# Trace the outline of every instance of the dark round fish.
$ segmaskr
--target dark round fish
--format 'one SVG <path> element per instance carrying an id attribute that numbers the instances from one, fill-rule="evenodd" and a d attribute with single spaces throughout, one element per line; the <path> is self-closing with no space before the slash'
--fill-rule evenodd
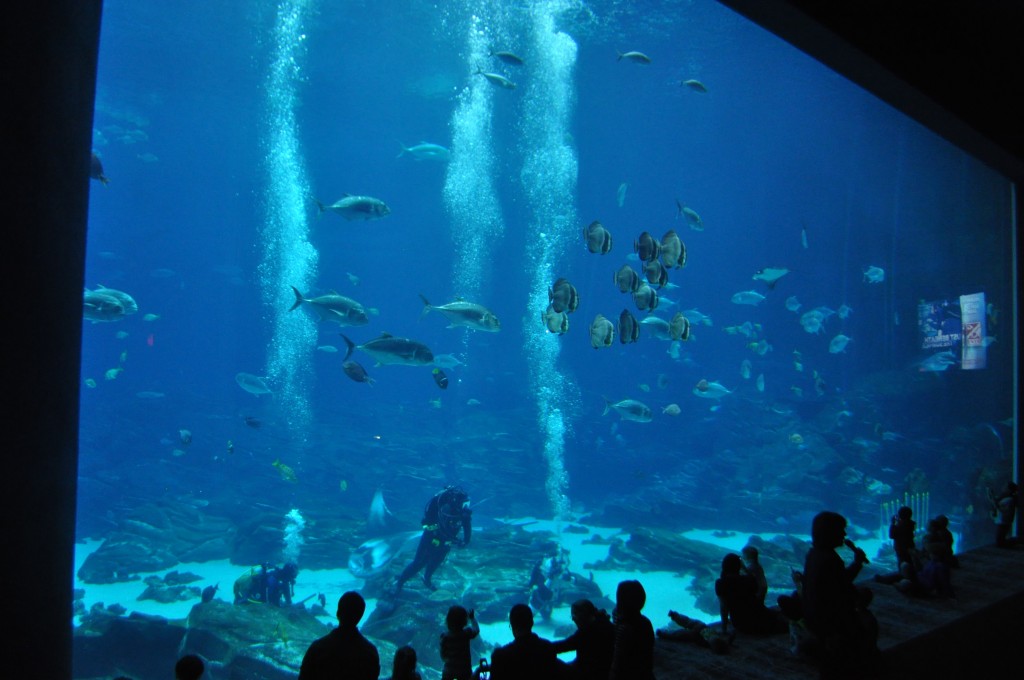
<path id="1" fill-rule="evenodd" d="M 611 346 L 614 340 L 615 331 L 614 324 L 601 314 L 597 314 L 590 327 L 591 344 L 596 349 Z"/>
<path id="2" fill-rule="evenodd" d="M 637 308 L 641 311 L 652 311 L 657 308 L 659 299 L 656 291 L 644 282 L 633 294 L 633 298 Z"/>
<path id="3" fill-rule="evenodd" d="M 655 259 L 648 262 L 645 266 L 645 276 L 650 284 L 659 288 L 664 287 L 668 282 L 668 275 L 665 267 L 659 260 Z"/>
<path id="4" fill-rule="evenodd" d="M 364 383 L 371 385 L 374 383 L 374 379 L 370 377 L 364 368 L 358 363 L 350 360 L 343 362 L 342 367 L 344 372 L 348 377 L 354 381 Z"/>
<path id="5" fill-rule="evenodd" d="M 636 319 L 627 309 L 623 309 L 619 318 L 619 323 L 618 332 L 620 343 L 624 344 L 636 342 L 639 336 L 640 327 Z"/>
<path id="6" fill-rule="evenodd" d="M 690 322 L 681 312 L 677 312 L 673 317 L 669 323 L 669 332 L 672 340 L 678 340 L 687 341 L 690 337 Z"/>
<path id="7" fill-rule="evenodd" d="M 635 292 L 639 287 L 641 283 L 641 279 L 635 270 L 626 263 L 614 274 L 614 281 L 621 293 L 631 292 Z"/>
<path id="8" fill-rule="evenodd" d="M 612 235 L 603 226 L 599 221 L 595 221 L 583 229 L 583 234 L 588 250 L 592 253 L 607 254 L 612 249 Z"/>
<path id="9" fill-rule="evenodd" d="M 438 387 L 442 389 L 446 389 L 448 385 L 448 378 L 444 372 L 440 368 L 435 368 L 432 372 L 433 378 Z"/>
<path id="10" fill-rule="evenodd" d="M 579 303 L 579 297 L 576 289 L 566 278 L 559 278 L 549 290 L 549 301 L 553 310 L 557 313 L 575 311 Z"/>
<path id="11" fill-rule="evenodd" d="M 634 250 L 638 255 L 641 261 L 645 262 L 649 262 L 658 258 L 660 253 L 661 247 L 660 242 L 645 230 L 634 243 Z"/>
<path id="12" fill-rule="evenodd" d="M 201 592 L 201 602 L 206 603 L 212 601 L 219 587 L 219 584 L 211 586 L 205 587 Z"/>
<path id="13" fill-rule="evenodd" d="M 255 429 L 259 429 L 262 425 L 261 421 L 257 418 L 250 416 L 245 416 L 244 421 L 246 425 Z"/>
<path id="14" fill-rule="evenodd" d="M 674 230 L 669 229 L 661 240 L 661 258 L 666 268 L 680 268 L 685 266 L 686 260 L 686 252 L 685 245 L 681 240 Z"/>

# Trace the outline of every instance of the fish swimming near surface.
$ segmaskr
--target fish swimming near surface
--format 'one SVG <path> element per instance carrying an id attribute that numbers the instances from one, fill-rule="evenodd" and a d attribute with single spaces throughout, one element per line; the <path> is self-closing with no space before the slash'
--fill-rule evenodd
<path id="1" fill-rule="evenodd" d="M 625 53 L 617 52 L 618 56 L 617 61 L 620 61 L 624 59 L 640 64 L 648 65 L 652 63 L 652 60 L 644 53 L 637 51 L 629 51 Z"/>
<path id="2" fill-rule="evenodd" d="M 237 383 L 242 389 L 250 393 L 258 396 L 264 394 L 272 394 L 271 390 L 267 385 L 264 378 L 240 371 L 235 377 Z"/>
<path id="3" fill-rule="evenodd" d="M 566 278 L 558 278 L 549 290 L 549 301 L 552 308 L 557 312 L 574 312 L 577 308 L 579 304 L 579 296 L 576 288 Z"/>
<path id="4" fill-rule="evenodd" d="M 627 309 L 623 309 L 619 316 L 618 335 L 621 344 L 633 343 L 637 341 L 640 329 L 637 320 Z"/>
<path id="5" fill-rule="evenodd" d="M 304 303 L 309 304 L 316 312 L 321 321 L 325 320 L 334 321 L 343 327 L 360 326 L 369 323 L 369 319 L 365 309 L 360 303 L 352 299 L 332 291 L 325 295 L 306 299 L 296 287 L 291 286 L 296 298 L 289 311 L 293 311 Z"/>
<path id="6" fill-rule="evenodd" d="M 641 261 L 646 263 L 655 260 L 659 257 L 661 249 L 661 243 L 649 233 L 644 230 L 634 242 L 634 250 Z"/>
<path id="7" fill-rule="evenodd" d="M 542 313 L 541 318 L 548 332 L 561 335 L 567 332 L 569 327 L 568 314 L 564 311 L 556 311 L 553 305 L 549 304 L 544 313 Z"/>
<path id="8" fill-rule="evenodd" d="M 516 88 L 516 84 L 510 80 L 499 74 L 494 73 L 484 72 L 479 66 L 475 74 L 482 75 L 489 82 L 497 87 L 511 90 Z"/>
<path id="9" fill-rule="evenodd" d="M 328 210 L 337 213 L 347 220 L 367 221 L 380 219 L 390 214 L 391 210 L 382 200 L 368 196 L 345 194 L 340 200 L 330 205 L 326 205 L 315 199 L 318 209 L 318 217 Z"/>
<path id="10" fill-rule="evenodd" d="M 693 393 L 697 396 L 704 398 L 715 399 L 720 399 L 725 396 L 730 395 L 732 392 L 716 381 L 710 382 L 705 379 L 701 379 L 693 389 Z"/>
<path id="11" fill-rule="evenodd" d="M 619 290 L 624 293 L 629 292 L 635 292 L 639 287 L 641 283 L 640 277 L 634 269 L 629 264 L 623 264 L 614 276 L 614 281 Z"/>
<path id="12" fill-rule="evenodd" d="M 387 333 L 382 333 L 380 337 L 358 346 L 346 336 L 342 334 L 347 346 L 347 351 L 342 361 L 347 361 L 354 350 L 358 349 L 369 355 L 381 365 L 397 365 L 420 366 L 433 365 L 434 357 L 430 349 L 422 343 L 410 339 L 393 336 Z"/>
<path id="13" fill-rule="evenodd" d="M 583 228 L 583 236 L 589 252 L 603 255 L 609 253 L 612 247 L 612 237 L 609 231 L 598 221 L 593 221 L 591 224 Z"/>
<path id="14" fill-rule="evenodd" d="M 659 300 L 657 291 L 645 283 L 642 283 L 633 293 L 634 302 L 640 311 L 652 311 L 657 308 Z"/>
<path id="15" fill-rule="evenodd" d="M 596 349 L 610 347 L 614 341 L 615 331 L 614 324 L 602 315 L 597 313 L 590 326 L 590 335 L 592 347 Z"/>
<path id="16" fill-rule="evenodd" d="M 524 60 L 513 52 L 507 51 L 492 51 L 489 55 L 497 58 L 508 65 L 520 66 L 524 65 Z"/>
<path id="17" fill-rule="evenodd" d="M 864 271 L 864 281 L 874 284 L 883 282 L 885 277 L 885 272 L 882 268 L 875 266 L 867 266 Z"/>
<path id="18" fill-rule="evenodd" d="M 613 409 L 624 420 L 642 423 L 652 422 L 652 410 L 645 404 L 636 400 L 628 399 L 613 403 L 606 398 L 605 401 L 605 407 L 602 415 L 606 415 Z"/>
<path id="19" fill-rule="evenodd" d="M 448 319 L 452 327 L 461 326 L 475 330 L 490 332 L 498 332 L 501 324 L 495 314 L 482 305 L 465 301 L 460 299 L 440 306 L 431 305 L 427 299 L 421 293 L 420 297 L 424 304 L 423 315 L 435 310 L 439 312 Z"/>
<path id="20" fill-rule="evenodd" d="M 700 81 L 695 79 L 688 79 L 686 80 L 682 80 L 680 84 L 700 93 L 707 93 L 708 91 L 707 87 Z"/>
<path id="21" fill-rule="evenodd" d="M 380 535 L 388 532 L 388 523 L 392 513 L 387 507 L 384 499 L 382 487 L 378 487 L 375 492 L 372 498 L 368 513 L 367 528 L 368 535 Z"/>
<path id="22" fill-rule="evenodd" d="M 391 561 L 414 548 L 418 543 L 422 532 L 418 530 L 395 534 L 366 541 L 350 552 L 348 563 L 349 570 L 355 577 L 364 579 L 381 574 Z"/>
<path id="23" fill-rule="evenodd" d="M 765 296 L 752 290 L 735 293 L 730 300 L 735 304 L 740 304 L 756 306 L 765 299 Z"/>
<path id="24" fill-rule="evenodd" d="M 753 280 L 758 280 L 762 281 L 767 285 L 769 289 L 773 289 L 779 280 L 791 271 L 784 267 L 767 267 L 760 270 L 753 276 Z"/>
<path id="25" fill-rule="evenodd" d="M 347 360 L 342 363 L 343 372 L 352 380 L 356 382 L 365 383 L 372 386 L 376 380 L 369 376 L 364 367 L 355 361 Z"/>
<path id="26" fill-rule="evenodd" d="M 406 147 L 400 143 L 401 151 L 396 157 L 397 158 L 407 155 L 418 161 L 428 160 L 442 162 L 448 162 L 450 158 L 450 151 L 446 147 L 428 142 L 423 141 L 410 147 Z"/>

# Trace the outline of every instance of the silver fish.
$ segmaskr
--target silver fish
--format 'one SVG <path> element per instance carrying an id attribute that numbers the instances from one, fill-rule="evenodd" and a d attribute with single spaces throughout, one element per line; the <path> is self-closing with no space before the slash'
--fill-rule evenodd
<path id="1" fill-rule="evenodd" d="M 367 529 L 369 533 L 379 535 L 385 532 L 387 528 L 388 518 L 392 516 L 392 512 L 388 509 L 384 500 L 382 487 L 378 487 L 375 492 L 370 505 L 368 516 Z"/>
<path id="2" fill-rule="evenodd" d="M 618 52 L 618 61 L 625 59 L 637 63 L 647 65 L 651 64 L 651 59 L 644 53 L 636 51 L 631 51 L 624 53 Z"/>
<path id="3" fill-rule="evenodd" d="M 498 74 L 485 72 L 480 68 L 475 73 L 483 76 L 492 84 L 498 87 L 511 90 L 516 88 L 516 84 L 503 76 Z"/>
<path id="4" fill-rule="evenodd" d="M 85 290 L 83 297 L 83 318 L 93 322 L 111 322 L 121 320 L 125 315 L 124 306 L 115 297 L 94 291 Z"/>
<path id="5" fill-rule="evenodd" d="M 304 303 L 309 303 L 317 313 L 321 321 L 328 320 L 336 322 L 343 327 L 366 325 L 369 321 L 367 314 L 363 306 L 355 300 L 332 291 L 328 294 L 312 298 L 305 298 L 297 288 L 292 286 L 296 299 L 289 311 L 293 311 Z"/>
<path id="6" fill-rule="evenodd" d="M 645 404 L 636 400 L 628 399 L 613 403 L 605 398 L 605 407 L 602 415 L 606 415 L 612 410 L 616 411 L 623 420 L 628 420 L 643 423 L 651 422 L 652 418 L 652 410 Z"/>
<path id="7" fill-rule="evenodd" d="M 361 220 L 366 221 L 380 219 L 390 214 L 391 210 L 384 202 L 377 198 L 366 196 L 345 194 L 343 198 L 331 205 L 325 205 L 314 198 L 318 208 L 318 217 L 328 210 L 336 213 L 348 220 Z"/>
<path id="8" fill-rule="evenodd" d="M 597 349 L 611 346 L 614 340 L 615 330 L 614 324 L 602 315 L 597 313 L 590 327 L 591 346 Z"/>
<path id="9" fill-rule="evenodd" d="M 487 332 L 498 332 L 500 328 L 500 322 L 494 313 L 482 305 L 461 300 L 457 300 L 443 305 L 433 306 L 421 293 L 420 297 L 424 304 L 423 315 L 435 310 L 445 316 L 451 322 L 451 327 L 460 326 Z"/>
<path id="10" fill-rule="evenodd" d="M 240 371 L 235 377 L 236 381 L 242 389 L 250 393 L 258 396 L 262 394 L 272 394 L 271 390 L 267 385 L 264 378 Z"/>
<path id="11" fill-rule="evenodd" d="M 545 311 L 541 316 L 541 318 L 548 332 L 561 335 L 567 332 L 569 327 L 568 317 L 566 311 L 556 311 L 553 305 L 549 305 Z"/>
<path id="12" fill-rule="evenodd" d="M 425 160 L 429 160 L 441 162 L 447 162 L 450 158 L 450 151 L 445 147 L 435 144 L 422 141 L 420 143 L 407 148 L 403 144 L 400 152 L 396 158 L 399 158 L 407 154 L 417 161 Z"/>
<path id="13" fill-rule="evenodd" d="M 348 567 L 351 573 L 358 578 L 368 578 L 382 573 L 391 561 L 412 549 L 417 545 L 422 531 L 410 531 L 366 541 L 350 552 Z"/>

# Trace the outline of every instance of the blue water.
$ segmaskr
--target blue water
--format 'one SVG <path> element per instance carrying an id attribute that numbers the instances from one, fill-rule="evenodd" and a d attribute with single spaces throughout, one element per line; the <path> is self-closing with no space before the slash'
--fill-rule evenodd
<path id="1" fill-rule="evenodd" d="M 414 517 L 425 500 L 445 483 L 462 483 L 497 516 L 579 517 L 625 494 L 649 495 L 692 462 L 712 460 L 764 425 L 765 459 L 718 487 L 697 485 L 693 501 L 710 505 L 738 487 L 757 493 L 786 467 L 778 457 L 793 432 L 842 450 L 846 464 L 827 467 L 828 480 L 849 465 L 888 484 L 897 498 L 915 467 L 931 478 L 933 510 L 966 516 L 978 497 L 971 459 L 950 465 L 948 441 L 1011 416 L 1011 298 L 1009 184 L 1004 178 L 793 48 L 713 2 L 476 3 L 305 3 L 105 2 L 93 143 L 112 182 L 92 186 L 86 284 L 124 289 L 138 301 L 140 312 L 115 323 L 84 323 L 83 355 L 81 416 L 80 535 L 102 538 L 115 514 L 151 499 L 198 498 L 243 509 L 253 503 L 361 517 L 375 488 L 384 484 L 393 510 Z M 611 281 L 642 230 L 659 236 L 676 229 L 689 250 L 687 267 L 672 271 L 659 316 L 695 308 L 714 319 L 671 357 L 667 341 L 649 339 L 595 351 L 587 329 L 597 312 L 615 321 L 624 307 L 642 315 Z M 887 385 L 920 384 L 916 303 L 979 291 L 1001 311 L 986 370 L 930 374 L 914 398 L 886 400 Z M 333 323 L 316 324 L 307 308 L 289 313 L 292 284 L 309 296 L 335 290 L 379 311 L 365 327 L 340 329 L 359 344 L 386 332 L 415 339 L 462 360 L 441 392 L 425 367 L 381 366 L 357 352 L 374 386 L 350 381 L 340 370 L 345 344 Z M 503 326 L 497 335 L 451 328 L 437 312 L 421 318 L 421 293 L 436 305 L 463 297 L 495 311 Z M 574 283 L 582 300 L 564 337 L 546 335 L 540 320 L 548 286 L 562 275 Z M 346 193 L 371 195 L 387 202 L 392 214 L 374 222 L 347 222 L 333 213 L 317 217 L 313 196 L 328 204 Z M 821 335 L 807 334 L 782 302 L 794 294 L 803 308 L 851 306 L 848 319 L 829 318 Z M 651 423 L 622 422 L 604 411 L 605 399 L 641 399 L 655 412 Z M 608 256 L 587 253 L 580 230 L 596 219 L 615 237 Z M 773 350 L 760 357 L 723 328 L 757 323 Z M 691 393 L 699 380 L 719 381 L 734 392 L 715 410 Z M 448 164 L 396 155 L 421 140 L 451 148 Z M 237 372 L 267 376 L 275 395 L 257 397 L 238 388 Z M 723 528 L 752 529 L 748 513 L 726 507 L 714 520 Z M 772 291 L 751 276 L 768 265 L 791 269 Z M 705 231 L 692 230 L 676 214 L 677 198 L 701 214 Z M 515 90 L 496 88 L 474 73 L 479 65 L 516 81 Z M 731 295 L 749 289 L 767 296 L 758 307 L 732 304 Z M 854 460 L 856 436 L 883 447 L 875 457 Z M 527 62 L 516 68 L 488 56 L 489 49 L 513 50 Z M 773 409 L 794 414 L 778 432 L 760 420 Z M 864 518 L 879 498 L 832 508 Z M 853 339 L 844 353 L 829 354 L 829 341 L 840 332 Z M 893 432 L 918 446 L 892 450 L 881 433 Z M 644 51 L 651 65 L 616 59 L 616 51 Z M 855 427 L 838 432 L 833 414 L 850 410 Z M 886 270 L 883 284 L 863 281 L 869 264 Z M 274 460 L 292 467 L 298 482 L 283 480 Z M 996 454 L 985 466 L 1008 472 L 1009 460 Z M 707 85 L 706 94 L 679 85 L 692 77 Z M 742 360 L 751 360 L 753 378 L 740 377 Z M 194 435 L 188 448 L 177 437 L 183 427 Z M 682 409 L 675 418 L 661 412 L 672 402 Z M 826 381 L 817 395 L 813 372 Z"/>

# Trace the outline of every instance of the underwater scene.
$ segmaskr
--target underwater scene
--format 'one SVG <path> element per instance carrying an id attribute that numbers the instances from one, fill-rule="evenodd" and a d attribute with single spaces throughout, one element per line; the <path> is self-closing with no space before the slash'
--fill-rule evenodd
<path id="1" fill-rule="evenodd" d="M 483 633 L 473 643 L 474 660 L 510 640 L 509 607 L 530 603 L 542 638 L 562 638 L 574 631 L 568 607 L 582 597 L 611 612 L 617 583 L 636 577 L 647 589 L 646 615 L 659 627 L 670 609 L 710 622 L 719 615 L 713 586 L 723 555 L 753 544 L 767 573 L 770 601 L 791 590 L 790 569 L 802 566 L 815 513 L 839 511 L 879 572 L 896 566 L 885 530 L 899 506 L 910 505 L 922 529 L 928 516 L 947 515 L 959 552 L 993 540 L 986 493 L 1010 480 L 1014 446 L 1012 206 L 1010 181 L 787 43 L 714 1 L 561 0 L 134 2 L 107 0 L 104 7 L 95 113 L 83 332 L 75 592 L 75 678 L 165 678 L 181 654 L 200 654 L 211 678 L 294 678 L 309 643 L 328 632 L 340 594 L 357 589 L 369 603 L 360 629 L 378 648 L 386 677 L 396 648 L 413 645 L 425 678 L 440 678 L 438 639 L 451 604 L 474 608 Z M 425 557 L 416 548 L 437 534 Z"/>

